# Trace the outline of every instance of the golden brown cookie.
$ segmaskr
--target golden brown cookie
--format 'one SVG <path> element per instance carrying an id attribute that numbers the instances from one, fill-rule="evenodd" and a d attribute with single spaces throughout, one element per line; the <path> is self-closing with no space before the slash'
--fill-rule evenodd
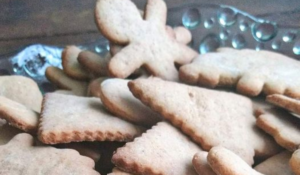
<path id="1" fill-rule="evenodd" d="M 0 96 L 3 96 L 16 102 L 20 103 L 37 112 L 40 112 L 41 108 L 42 100 L 42 95 L 36 82 L 29 78 L 22 76 L 12 75 L 14 76 L 0 76 Z"/>
<path id="2" fill-rule="evenodd" d="M 70 90 L 76 95 L 81 96 L 86 96 L 87 90 L 87 82 L 83 81 L 76 80 L 69 77 L 60 69 L 56 67 L 51 67 L 51 66 L 47 68 L 46 71 L 45 75 L 50 82 L 63 89 Z"/>
<path id="3" fill-rule="evenodd" d="M 167 32 L 170 37 L 176 39 L 176 41 L 177 41 L 183 44 L 188 44 L 192 39 L 192 35 L 190 31 L 184 27 L 180 26 L 173 28 L 167 25 L 166 28 L 166 30 Z M 110 43 L 110 52 L 112 56 L 116 55 L 118 52 L 122 50 L 125 46 L 112 43 Z"/>
<path id="4" fill-rule="evenodd" d="M 57 149 L 52 147 L 46 146 L 33 146 L 34 140 L 32 136 L 24 133 L 16 135 L 10 142 L 5 145 L 0 146 L 0 155 L 1 153 L 0 162 L 0 174 L 6 175 L 7 174 L 11 175 L 28 174 L 36 174 L 51 175 L 55 174 L 74 175 L 80 175 L 84 174 L 95 175 L 99 175 L 99 173 L 94 170 L 94 161 L 88 157 L 80 156 L 78 152 L 73 150 L 67 149 Z"/>
<path id="5" fill-rule="evenodd" d="M 192 175 L 197 175 L 192 165 L 192 161 L 193 155 L 197 152 L 201 150 L 196 144 L 189 140 L 189 138 L 181 133 L 181 132 L 166 122 L 160 122 L 145 133 L 140 137 L 137 138 L 132 142 L 127 143 L 124 147 L 119 148 L 113 156 L 112 161 L 117 167 L 123 171 L 134 174 L 141 174 L 164 175 L 181 175 L 185 174 Z"/>
<path id="6" fill-rule="evenodd" d="M 290 111 L 296 113 L 296 114 L 300 114 L 300 101 L 297 99 L 290 98 L 290 97 L 278 94 L 273 94 L 275 95 L 269 95 L 266 100 L 271 103 L 275 105 Z"/>
<path id="7" fill-rule="evenodd" d="M 262 174 L 253 169 L 237 155 L 231 151 L 225 148 L 219 146 L 217 147 L 213 147 L 209 152 L 207 158 L 207 160 L 209 164 L 215 173 L 219 175 L 262 175 Z"/>
<path id="8" fill-rule="evenodd" d="M 167 8 L 163 0 L 149 0 L 145 9 L 145 14 L 143 19 L 134 3 L 129 0 L 99 0 L 96 5 L 95 16 L 98 27 L 102 34 L 112 42 L 127 46 L 111 58 L 109 65 L 109 70 L 110 74 L 121 79 L 127 77 L 140 67 L 144 65 L 151 74 L 157 76 L 170 80 L 178 80 L 178 72 L 174 65 L 174 61 L 180 65 L 189 63 L 198 53 L 187 46 L 178 42 L 169 36 L 165 29 L 166 23 Z"/>
<path id="9" fill-rule="evenodd" d="M 102 57 L 99 55 L 90 51 L 81 51 L 79 54 L 77 59 L 84 69 L 95 77 L 106 76 L 108 76 L 108 63 L 111 57 L 109 53 Z"/>
<path id="10" fill-rule="evenodd" d="M 284 151 L 274 156 L 269 158 L 263 162 L 257 165 L 254 169 L 259 172 L 268 175 L 294 175 L 294 174 L 291 170 L 290 166 L 289 165 L 289 161 L 292 155 L 292 153 L 288 151 Z"/>
<path id="11" fill-rule="evenodd" d="M 291 151 L 295 151 L 299 147 L 300 143 L 300 119 L 281 109 L 275 108 L 274 107 L 267 110 L 266 110 L 260 115 L 258 117 L 256 123 L 258 127 L 259 127 L 266 132 L 273 136 L 277 143 L 283 147 Z"/>
<path id="12" fill-rule="evenodd" d="M 0 96 L 0 118 L 4 119 L 9 122 L 8 123 L 17 128 L 26 132 L 30 132 L 31 133 L 36 134 L 37 128 L 38 128 L 38 124 L 39 114 L 33 110 L 20 103 L 14 101 L 2 96 Z"/>
<path id="13" fill-rule="evenodd" d="M 62 64 L 64 73 L 70 77 L 75 79 L 82 80 L 88 80 L 90 76 L 88 71 L 85 70 L 82 66 L 77 60 L 79 54 L 82 50 L 79 48 L 75 46 L 68 46 L 63 50 L 62 55 Z"/>
<path id="14" fill-rule="evenodd" d="M 105 110 L 100 100 L 101 99 L 83 97 L 53 93 L 49 93 L 45 95 L 43 102 L 43 107 L 40 120 L 38 136 L 42 142 L 48 144 L 67 143 L 71 142 L 94 141 L 130 141 L 134 138 L 142 133 L 143 129 L 128 122 L 118 118 L 112 115 Z"/>
<path id="15" fill-rule="evenodd" d="M 237 91 L 244 94 L 252 96 L 257 96 L 262 92 L 268 95 L 273 94 L 284 94 L 293 97 L 300 97 L 300 86 L 298 74 L 300 74 L 300 63 L 296 60 L 275 52 L 267 51 L 258 51 L 247 49 L 240 50 L 225 48 L 217 51 L 219 52 L 203 54 L 194 59 L 193 62 L 180 68 L 180 76 L 181 80 L 187 83 L 203 85 L 211 87 L 218 87 L 216 86 L 225 87 L 236 87 Z"/>
<path id="16" fill-rule="evenodd" d="M 252 101 L 248 98 L 237 94 L 220 91 L 212 90 L 166 81 L 156 78 L 149 78 L 147 79 L 140 79 L 129 82 L 129 87 L 134 96 L 150 107 L 155 111 L 159 113 L 166 119 L 179 128 L 196 142 L 201 145 L 204 150 L 208 151 L 215 146 L 224 146 L 237 154 L 244 159 L 247 163 L 252 164 L 255 152 L 260 156 L 267 157 L 275 154 L 281 150 L 274 140 L 255 126 L 256 119 L 253 113 Z"/>
<path id="17" fill-rule="evenodd" d="M 126 80 L 114 78 L 115 79 L 108 79 L 104 81 L 101 85 L 100 98 L 104 105 L 110 112 L 123 119 L 134 123 L 138 125 L 141 125 L 146 127 L 150 127 L 156 124 L 157 122 L 162 120 L 162 117 L 147 106 L 146 106 L 133 96 L 129 89 L 127 85 L 130 80 Z"/>
<path id="18" fill-rule="evenodd" d="M 187 43 L 191 42 L 192 38 L 192 35 L 190 31 L 184 27 L 180 26 L 176 27 L 173 30 L 175 35 L 175 39 L 179 42 L 185 44 L 189 44 Z"/>

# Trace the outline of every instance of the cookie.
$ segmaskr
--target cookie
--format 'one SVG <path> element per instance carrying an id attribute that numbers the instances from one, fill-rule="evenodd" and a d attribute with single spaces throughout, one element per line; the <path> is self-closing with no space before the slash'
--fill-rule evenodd
<path id="1" fill-rule="evenodd" d="M 192 163 L 193 161 L 193 165 L 195 169 L 198 174 L 199 175 L 216 175 L 214 171 L 211 168 L 207 161 L 207 158 L 208 152 L 202 151 L 197 153 L 196 153 L 193 158 Z"/>
<path id="2" fill-rule="evenodd" d="M 0 120 L 0 145 L 3 145 L 7 143 L 16 135 L 22 132 L 22 131 L 9 125 L 5 120 L 1 119 Z"/>
<path id="3" fill-rule="evenodd" d="M 19 76 L 16 75 L 12 76 L 0 76 L 0 96 L 3 96 L 12 100 L 16 102 L 20 103 L 37 112 L 40 112 L 41 108 L 42 100 L 42 95 L 36 82 L 29 78 L 23 76 Z"/>
<path id="4" fill-rule="evenodd" d="M 112 172 L 107 175 L 132 175 L 132 174 L 124 172 L 117 168 L 113 168 Z"/>
<path id="5" fill-rule="evenodd" d="M 237 155 L 231 151 L 225 148 L 219 146 L 217 147 L 213 147 L 209 152 L 207 158 L 207 160 L 209 164 L 215 173 L 219 175 L 263 175 L 255 170 L 245 162 Z"/>
<path id="6" fill-rule="evenodd" d="M 47 93 L 44 98 L 39 127 L 38 136 L 41 141 L 46 144 L 51 144 L 75 142 L 90 141 L 131 141 L 134 137 L 138 136 L 143 132 L 142 128 L 120 119 L 112 115 L 105 110 L 100 100 L 101 99 L 59 94 L 55 93 Z"/>
<path id="7" fill-rule="evenodd" d="M 300 119 L 295 117 L 286 111 L 285 111 L 281 109 L 273 108 L 269 108 L 271 109 L 266 110 L 260 115 L 258 117 L 256 122 L 257 126 L 274 137 L 277 143 L 283 147 L 291 151 L 295 151 L 299 147 L 300 143 Z"/>
<path id="8" fill-rule="evenodd" d="M 191 84 L 197 84 L 212 87 L 236 87 L 238 92 L 251 96 L 257 96 L 262 92 L 267 95 L 274 94 L 284 94 L 293 97 L 300 97 L 300 84 L 297 76 L 300 72 L 300 63 L 296 60 L 280 54 L 278 53 L 267 51 L 257 51 L 248 49 L 238 50 L 227 48 L 218 50 L 216 53 L 209 53 L 200 55 L 194 59 L 192 63 L 185 65 L 180 68 L 180 77 L 182 81 Z"/>
<path id="9" fill-rule="evenodd" d="M 300 163 L 300 149 L 297 150 L 293 153 L 291 158 L 289 162 L 289 164 L 292 170 L 295 174 L 296 175 L 300 175 L 300 165 L 299 167 Z"/>
<path id="10" fill-rule="evenodd" d="M 99 0 L 96 5 L 95 16 L 98 27 L 102 34 L 112 42 L 123 45 L 129 44 L 117 54 L 112 57 L 109 63 L 109 72 L 113 77 L 123 78 L 127 77 L 143 65 L 153 75 L 161 77 L 170 80 L 178 80 L 178 72 L 174 65 L 174 61 L 180 65 L 189 63 L 198 53 L 187 46 L 178 42 L 169 36 L 165 29 L 167 8 L 163 0 L 149 0 L 146 7 L 145 14 L 145 20 L 141 17 L 137 8 L 130 0 Z"/>
<path id="11" fill-rule="evenodd" d="M 70 77 L 75 79 L 82 80 L 88 80 L 90 75 L 89 74 L 81 65 L 77 60 L 79 54 L 82 50 L 79 48 L 75 46 L 68 46 L 63 50 L 62 55 L 62 64 L 64 73 Z"/>
<path id="12" fill-rule="evenodd" d="M 295 113 L 298 114 L 300 114 L 300 101 L 298 99 L 294 99 L 283 95 L 277 94 L 273 94 L 275 95 L 268 95 L 266 99 L 268 102 L 280 107 Z"/>
<path id="13" fill-rule="evenodd" d="M 67 90 L 71 90 L 75 95 L 81 96 L 85 96 L 87 91 L 87 82 L 83 81 L 76 80 L 69 77 L 60 69 L 59 68 L 50 66 L 46 70 L 45 75 L 50 82 L 54 84 L 60 88 Z"/>
<path id="14" fill-rule="evenodd" d="M 100 152 L 98 148 L 98 144 L 95 142 L 71 142 L 73 143 L 61 144 L 57 145 L 58 148 L 62 148 L 73 149 L 79 152 L 81 156 L 82 155 L 88 157 L 92 159 L 96 162 L 99 161 L 99 160 L 101 156 Z"/>
<path id="15" fill-rule="evenodd" d="M 46 146 L 33 146 L 34 140 L 32 136 L 24 133 L 16 135 L 10 142 L 5 145 L 0 146 L 0 155 L 1 153 L 0 162 L 0 174 L 37 174 L 50 175 L 54 174 L 75 175 L 89 174 L 90 175 L 99 175 L 99 173 L 94 170 L 94 162 L 92 159 L 82 156 L 76 151 L 68 149 L 57 149 L 52 147 Z"/>
<path id="16" fill-rule="evenodd" d="M 192 38 L 192 35 L 190 31 L 184 27 L 180 26 L 176 27 L 173 30 L 175 35 L 175 39 L 179 42 L 185 44 L 189 44 L 187 43 L 191 42 Z"/>
<path id="17" fill-rule="evenodd" d="M 143 104 L 137 99 L 133 96 L 129 89 L 127 85 L 130 80 L 126 80 L 114 78 L 115 79 L 108 79 L 104 81 L 101 85 L 100 97 L 103 104 L 109 111 L 117 116 L 121 117 L 122 119 L 127 120 L 138 125 L 141 125 L 146 127 L 150 127 L 156 124 L 157 122 L 162 120 L 162 117 L 157 113 L 153 111 L 148 107 Z"/>
<path id="18" fill-rule="evenodd" d="M 80 52 L 77 59 L 80 64 L 84 69 L 95 77 L 106 76 L 108 76 L 108 63 L 111 57 L 109 53 L 102 57 L 99 55 L 90 51 L 85 50 Z"/>
<path id="19" fill-rule="evenodd" d="M 20 103 L 14 101 L 2 96 L 0 96 L 0 118 L 4 119 L 13 126 L 21 130 L 35 134 L 37 130 L 38 124 L 39 114 L 33 110 L 27 107 Z"/>
<path id="20" fill-rule="evenodd" d="M 184 135 L 178 130 L 166 122 L 160 122 L 145 133 L 140 137 L 136 138 L 133 142 L 126 143 L 124 147 L 119 148 L 113 156 L 112 161 L 117 167 L 123 171 L 134 174 L 141 174 L 164 175 L 181 175 L 185 174 L 192 175 L 197 175 L 192 165 L 192 161 L 193 155 L 197 152 L 202 150 L 186 136 Z"/>
<path id="21" fill-rule="evenodd" d="M 259 172 L 268 175 L 294 175 L 294 174 L 291 170 L 290 166 L 289 165 L 289 161 L 292 155 L 292 153 L 288 151 L 284 151 L 272 157 L 257 165 L 254 169 Z"/>
<path id="22" fill-rule="evenodd" d="M 87 95 L 87 96 L 96 97 L 100 98 L 100 93 L 101 83 L 107 79 L 109 78 L 107 77 L 101 77 L 96 79 L 95 79 L 90 82 L 88 86 Z"/>
<path id="23" fill-rule="evenodd" d="M 182 84 L 178 83 L 165 81 L 158 78 L 149 78 L 147 79 L 140 79 L 129 82 L 128 86 L 135 97 L 136 97 L 155 111 L 159 113 L 166 119 L 179 128 L 188 135 L 205 150 L 208 151 L 215 146 L 224 146 L 237 154 L 244 159 L 247 163 L 252 164 L 255 152 L 260 156 L 267 157 L 276 154 L 280 149 L 274 140 L 255 126 L 256 119 L 253 113 L 252 101 L 248 98 L 237 94 L 226 92 L 206 89 Z"/>

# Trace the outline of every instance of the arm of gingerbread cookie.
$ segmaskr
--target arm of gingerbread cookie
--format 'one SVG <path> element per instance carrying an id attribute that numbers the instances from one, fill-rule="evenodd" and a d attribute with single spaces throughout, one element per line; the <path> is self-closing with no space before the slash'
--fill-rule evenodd
<path id="1" fill-rule="evenodd" d="M 151 72 L 152 75 L 163 78 L 164 79 L 175 81 L 178 81 L 178 72 L 173 62 L 169 62 L 168 59 L 161 59 L 161 61 L 159 62 L 148 62 L 145 66 L 148 71 Z"/>

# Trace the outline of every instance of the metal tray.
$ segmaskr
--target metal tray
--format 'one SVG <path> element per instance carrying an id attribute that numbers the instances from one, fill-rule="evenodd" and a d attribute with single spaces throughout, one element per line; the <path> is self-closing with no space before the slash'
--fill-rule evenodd
<path id="1" fill-rule="evenodd" d="M 274 22 L 255 17 L 247 13 L 230 6 L 193 3 L 168 9 L 168 15 L 167 24 L 173 27 L 178 26 L 183 26 L 187 28 L 191 31 L 193 37 L 192 41 L 189 45 L 201 54 L 211 52 L 220 47 L 232 47 L 237 49 L 250 48 L 257 50 L 269 50 L 282 53 L 296 59 L 300 59 L 300 41 L 298 32 L 298 28 L 280 25 Z M 43 92 L 51 91 L 53 87 L 46 79 L 44 75 L 45 69 L 49 66 L 61 67 L 61 54 L 63 47 L 34 44 L 17 50 L 11 54 L 0 55 L 0 75 L 23 75 L 33 78 L 39 85 Z M 108 41 L 104 38 L 99 38 L 98 42 L 88 43 L 83 43 L 78 47 L 96 52 L 101 55 L 105 55 L 109 50 Z"/>

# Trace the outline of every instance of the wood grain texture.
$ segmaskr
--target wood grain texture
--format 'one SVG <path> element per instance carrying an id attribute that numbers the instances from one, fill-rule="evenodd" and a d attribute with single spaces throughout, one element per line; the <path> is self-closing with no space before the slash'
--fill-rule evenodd
<path id="1" fill-rule="evenodd" d="M 58 45 L 63 45 L 81 43 L 91 40 L 95 40 L 98 36 L 98 31 L 94 22 L 93 12 L 96 0 L 87 0 L 83 1 L 79 0 L 54 0 L 50 1 L 46 0 L 16 0 L 12 1 L 8 0 L 2 0 L 0 3 L 0 55 L 16 49 L 22 46 L 34 43 L 40 43 Z M 287 2 L 284 0 L 267 0 L 263 1 L 259 0 L 253 0 L 249 1 L 245 0 L 228 0 L 225 2 L 221 0 L 210 0 L 209 4 L 223 4 L 237 7 L 239 9 L 259 17 L 276 21 L 281 24 L 287 25 L 300 26 L 300 0 L 290 0 Z M 198 2 L 201 3 L 207 3 L 207 0 L 165 0 L 169 8 L 170 7 L 174 7 L 184 3 Z M 137 4 L 140 9 L 145 5 L 146 0 L 132 0 Z"/>

